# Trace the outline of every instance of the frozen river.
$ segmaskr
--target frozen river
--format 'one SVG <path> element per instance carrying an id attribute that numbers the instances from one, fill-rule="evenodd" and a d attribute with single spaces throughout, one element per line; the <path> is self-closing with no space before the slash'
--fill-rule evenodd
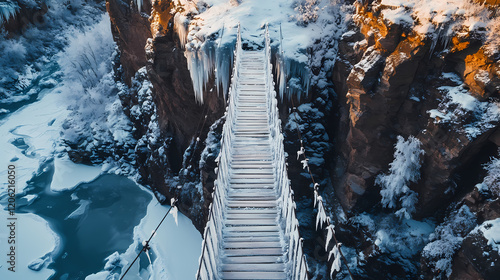
<path id="1" fill-rule="evenodd" d="M 126 177 L 103 172 L 101 166 L 88 166 L 74 163 L 65 157 L 59 158 L 58 145 L 62 124 L 68 113 L 65 104 L 64 92 L 56 87 L 43 91 L 35 102 L 29 104 L 0 120 L 0 143 L 2 154 L 0 165 L 0 225 L 5 229 L 11 222 L 15 222 L 14 234 L 8 230 L 0 230 L 0 279 L 16 280 L 65 279 L 115 279 L 128 265 L 142 248 L 140 244 L 149 237 L 169 207 L 160 205 L 150 191 Z M 152 239 L 150 255 L 151 262 L 144 253 L 124 279 L 177 279 L 181 280 L 194 279 L 200 252 L 201 236 L 189 219 L 179 213 L 178 226 L 170 215 Z M 16 208 L 12 215 L 8 210 L 9 188 L 7 171 L 9 165 L 15 166 Z M 8 263 L 10 250 L 9 237 L 15 240 L 15 261 L 12 265 Z"/>

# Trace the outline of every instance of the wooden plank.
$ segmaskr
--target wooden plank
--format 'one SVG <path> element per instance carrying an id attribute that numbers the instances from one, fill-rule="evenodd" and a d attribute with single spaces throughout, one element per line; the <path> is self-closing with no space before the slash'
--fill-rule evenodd
<path id="1" fill-rule="evenodd" d="M 229 232 L 279 232 L 280 228 L 276 225 L 272 226 L 257 226 L 239 227 L 228 227 L 224 228 L 224 231 Z"/>
<path id="2" fill-rule="evenodd" d="M 281 243 L 279 241 L 277 242 L 272 241 L 270 242 L 257 241 L 227 242 L 225 241 L 223 245 L 224 249 L 243 249 L 248 248 L 252 249 L 252 248 L 256 249 L 261 248 L 277 248 L 282 249 Z"/>
<path id="3" fill-rule="evenodd" d="M 238 174 L 249 174 L 247 173 L 253 174 L 274 174 L 274 170 L 271 165 L 269 168 L 263 168 L 257 167 L 241 169 L 237 168 L 233 168 L 231 172 Z M 265 158 L 259 158 L 253 159 L 254 156 L 250 154 L 243 154 L 237 156 L 242 157 L 243 163 L 246 157 L 247 159 L 248 157 L 247 161 L 253 160 L 257 160 L 261 162 L 267 162 L 265 161 L 272 163 L 271 159 L 266 160 Z"/>
<path id="4" fill-rule="evenodd" d="M 257 153 L 253 154 L 234 154 L 233 152 L 233 158 L 238 158 L 242 157 L 245 159 L 253 159 L 261 161 L 270 161 L 272 160 L 272 156 L 268 154 L 261 154 Z"/>
<path id="5" fill-rule="evenodd" d="M 246 213 L 242 214 L 227 214 L 226 217 L 227 220 L 236 219 L 272 219 L 276 220 L 278 216 L 277 213 L 267 214 L 259 214 L 249 213 Z"/>
<path id="6" fill-rule="evenodd" d="M 275 182 L 274 180 L 266 179 L 230 179 L 230 183 L 239 184 L 249 184 L 258 183 L 265 184 L 271 186 L 273 186 Z"/>
<path id="7" fill-rule="evenodd" d="M 257 242 L 281 242 L 281 238 L 279 236 L 275 235 L 273 236 L 233 236 L 229 237 L 229 236 L 223 238 L 224 242 L 239 242 L 243 241 L 250 242 L 256 241 Z"/>
<path id="8" fill-rule="evenodd" d="M 260 208 L 270 208 L 277 207 L 277 205 L 278 205 L 276 201 L 243 201 L 237 200 L 239 201 L 228 201 L 227 206 L 233 208 L 253 207 Z"/>
<path id="9" fill-rule="evenodd" d="M 274 162 L 262 160 L 255 160 L 247 159 L 249 160 L 241 159 L 236 159 L 238 160 L 233 160 L 230 162 L 236 163 L 240 163 L 248 165 L 252 164 L 258 164 L 262 163 L 265 166 L 271 166 L 271 168 L 274 164 Z M 241 149 L 237 151 L 233 151 L 233 155 L 236 154 L 241 154 L 239 155 L 246 154 L 242 152 L 246 152 L 247 155 L 248 150 L 245 150 Z"/>
<path id="10" fill-rule="evenodd" d="M 272 168 L 268 168 L 270 169 L 232 169 L 232 173 L 230 173 L 234 176 L 263 176 L 270 177 L 274 178 L 274 172 Z"/>
<path id="11" fill-rule="evenodd" d="M 276 232 L 254 232 L 248 231 L 250 232 L 224 232 L 224 238 L 235 238 L 239 237 L 243 238 L 244 237 L 249 238 L 247 237 L 260 238 L 265 238 L 263 237 L 270 238 L 280 238 L 280 236 L 279 232 L 275 231 Z"/>
<path id="12" fill-rule="evenodd" d="M 226 280 L 261 280 L 265 279 L 266 280 L 287 279 L 287 275 L 283 272 L 237 272 L 223 271 L 222 274 L 222 278 Z"/>
<path id="13" fill-rule="evenodd" d="M 273 189 L 263 189 L 259 190 L 249 189 L 244 190 L 238 189 L 229 189 L 229 191 L 228 196 L 236 198 L 237 197 L 272 197 L 276 199 L 278 196 L 277 192 Z"/>
<path id="14" fill-rule="evenodd" d="M 254 256 L 267 255 L 282 256 L 284 252 L 282 248 L 269 248 L 247 249 L 229 249 L 229 248 L 224 250 L 225 257 L 226 256 Z"/>
<path id="15" fill-rule="evenodd" d="M 248 180 L 257 179 L 273 179 L 274 181 L 275 176 L 272 174 L 264 174 L 264 172 L 260 174 L 248 174 L 250 173 L 244 174 L 240 174 L 236 173 L 232 172 L 234 173 L 229 177 L 232 179 L 250 179 Z"/>
<path id="16" fill-rule="evenodd" d="M 224 258 L 223 262 L 227 264 L 237 264 L 239 263 L 246 264 L 259 263 L 257 264 L 276 263 L 281 262 L 283 261 L 281 256 L 230 256 L 232 257 L 228 257 Z"/>
<path id="17" fill-rule="evenodd" d="M 271 196 L 275 197 L 279 194 L 274 189 L 270 189 L 266 188 L 254 190 L 255 189 L 244 189 L 244 190 L 228 188 L 228 195 L 237 196 Z"/>
<path id="18" fill-rule="evenodd" d="M 276 213 L 278 212 L 274 209 L 244 209 L 246 210 L 238 209 L 227 209 L 226 212 L 228 214 L 239 214 L 246 213 L 263 214 L 267 214 Z"/>
<path id="19" fill-rule="evenodd" d="M 257 199 L 266 200 L 277 200 L 278 196 L 278 195 L 274 190 L 270 190 L 273 192 L 267 192 L 265 189 L 261 191 L 264 193 L 256 193 L 253 191 L 242 191 L 236 192 L 233 190 L 228 196 L 230 200 L 239 200 L 243 199 L 252 200 L 259 200 Z"/>
<path id="20" fill-rule="evenodd" d="M 250 226 L 269 226 L 277 224 L 276 219 L 256 219 L 258 220 L 252 219 L 234 219 L 236 220 L 230 219 L 232 220 L 226 220 L 225 224 L 227 225 L 225 226 L 239 226 L 243 227 Z"/>
<path id="21" fill-rule="evenodd" d="M 239 169 L 253 169 L 268 170 L 272 171 L 274 167 L 273 162 L 271 161 L 260 161 L 262 160 L 257 161 L 252 159 L 244 160 L 246 159 L 240 159 L 236 160 L 233 160 L 229 165 L 234 169 L 232 170 Z"/>
<path id="22" fill-rule="evenodd" d="M 253 271 L 257 272 L 272 271 L 283 272 L 284 270 L 284 264 L 282 263 L 275 263 L 253 264 L 243 264 L 239 263 L 241 264 L 223 264 L 222 267 L 222 271 Z"/>
<path id="23" fill-rule="evenodd" d="M 236 203 L 241 203 L 239 202 L 248 203 L 255 203 L 261 201 L 261 202 L 266 204 L 270 204 L 271 201 L 277 201 L 277 195 L 267 196 L 255 196 L 239 195 L 241 196 L 235 195 L 230 196 L 227 200 Z M 254 207 L 258 207 L 260 206 L 256 206 Z M 248 206 L 251 207 L 253 206 Z M 271 207 L 273 206 L 268 206 Z"/>
<path id="24" fill-rule="evenodd" d="M 236 185 L 234 184 L 230 186 L 230 189 L 238 190 L 266 190 L 275 189 L 274 182 L 272 183 L 274 184 L 263 184 L 265 185 L 259 184 L 240 184 Z"/>

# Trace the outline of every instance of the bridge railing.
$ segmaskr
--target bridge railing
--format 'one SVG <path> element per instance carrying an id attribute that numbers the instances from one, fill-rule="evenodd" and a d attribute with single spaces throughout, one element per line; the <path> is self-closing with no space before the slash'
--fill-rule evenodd
<path id="1" fill-rule="evenodd" d="M 199 266 L 196 277 L 197 280 L 219 280 L 220 257 L 222 250 L 222 235 L 224 216 L 224 210 L 227 205 L 227 187 L 229 184 L 229 167 L 232 156 L 232 150 L 231 146 L 232 140 L 232 127 L 234 124 L 236 105 L 236 93 L 235 93 L 239 72 L 240 58 L 242 50 L 240 26 L 238 24 L 238 29 L 236 45 L 234 55 L 234 63 L 228 99 L 228 106 L 226 110 L 226 121 L 223 128 L 221 143 L 221 151 L 218 158 L 217 180 L 215 182 L 215 188 L 212 194 L 213 201 L 209 208 L 209 214 L 204 233 L 204 238 L 202 242 L 202 252 L 199 261 Z"/>
<path id="2" fill-rule="evenodd" d="M 286 261 L 288 275 L 288 279 L 299 280 L 308 280 L 308 269 L 302 247 L 302 240 L 299 233 L 299 224 L 295 213 L 296 207 L 294 200 L 293 190 L 291 188 L 286 162 L 283 140 L 281 121 L 279 117 L 278 105 L 272 72 L 270 39 L 268 26 L 266 23 L 265 34 L 266 82 L 266 91 L 269 95 L 267 106 L 268 106 L 271 143 L 273 158 L 275 165 L 275 172 L 277 176 L 277 190 L 280 198 L 280 202 L 281 214 L 280 212 L 281 225 L 284 229 L 287 246 Z"/>

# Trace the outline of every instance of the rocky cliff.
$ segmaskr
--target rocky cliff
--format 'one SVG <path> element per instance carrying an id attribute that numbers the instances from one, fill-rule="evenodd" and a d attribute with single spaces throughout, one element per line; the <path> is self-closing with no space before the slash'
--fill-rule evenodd
<path id="1" fill-rule="evenodd" d="M 146 81 L 150 90 L 155 109 L 154 120 L 159 139 L 153 144 L 148 141 L 146 135 L 152 131 L 150 126 L 152 114 L 138 114 L 134 122 L 136 126 L 138 138 L 145 137 L 141 147 L 137 149 L 138 165 L 143 183 L 167 198 L 175 197 L 179 199 L 179 206 L 182 212 L 192 219 L 196 227 L 201 230 L 204 225 L 205 213 L 211 198 L 207 188 L 211 189 L 213 180 L 213 169 L 207 171 L 202 178 L 212 178 L 202 184 L 200 189 L 197 184 L 201 180 L 198 175 L 200 171 L 197 163 L 205 146 L 204 141 L 211 125 L 222 116 L 225 109 L 224 100 L 215 94 L 206 94 L 204 105 L 196 102 L 184 52 L 177 35 L 173 30 L 173 2 L 165 0 L 150 2 L 145 0 L 139 11 L 139 7 L 121 1 L 109 0 L 106 6 L 111 18 L 113 32 L 120 51 L 120 66 L 116 71 L 122 71 L 122 77 L 134 90 L 124 95 L 122 99 L 126 112 L 130 115 L 135 105 L 142 105 L 138 94 Z M 144 66 L 145 70 L 134 79 L 134 74 Z M 133 86 L 134 81 L 137 85 Z"/>
<path id="2" fill-rule="evenodd" d="M 332 76 L 338 96 L 338 118 L 331 120 L 340 124 L 334 134 L 338 141 L 336 148 L 340 161 L 335 167 L 344 170 L 334 180 L 335 193 L 344 209 L 352 215 L 366 211 L 380 211 L 381 192 L 377 177 L 386 172 L 393 158 L 397 136 L 414 137 L 422 144 L 420 179 L 409 183 L 409 190 L 417 193 L 418 199 L 414 216 L 419 219 L 432 217 L 440 221 L 450 216 L 450 208 L 458 207 L 465 202 L 456 202 L 464 199 L 474 216 L 481 216 L 480 222 L 498 218 L 497 207 L 479 197 L 473 185 L 480 183 L 485 174 L 482 165 L 498 154 L 497 130 L 499 122 L 496 103 L 500 92 L 500 66 L 498 49 L 492 49 L 485 35 L 486 27 L 457 26 L 453 21 L 437 23 L 437 33 L 420 33 L 416 26 L 424 18 L 418 18 L 410 4 L 402 10 L 398 1 L 366 1 L 357 3 L 352 25 L 340 40 L 340 58 L 337 62 Z M 487 262 L 470 256 L 484 250 L 484 242 L 475 242 L 468 236 L 456 257 L 451 275 L 452 279 L 493 279 L 489 269 L 481 269 Z M 422 275 L 427 279 L 438 277 L 450 277 L 450 273 L 437 269 L 431 270 L 427 258 L 423 256 Z M 496 7 L 489 7 L 493 25 Z M 462 14 L 451 19 L 459 22 L 464 19 Z M 408 271 L 402 271 L 399 277 L 408 277 Z M 489 217 L 484 217 L 480 212 L 487 212 Z"/>

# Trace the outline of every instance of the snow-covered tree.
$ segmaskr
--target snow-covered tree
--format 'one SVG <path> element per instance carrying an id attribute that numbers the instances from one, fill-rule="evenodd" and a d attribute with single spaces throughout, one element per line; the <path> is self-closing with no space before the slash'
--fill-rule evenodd
<path id="1" fill-rule="evenodd" d="M 394 209 L 399 208 L 396 212 L 397 217 L 410 219 L 412 214 L 415 210 L 415 204 L 418 200 L 416 192 L 412 191 L 409 187 L 410 183 L 416 183 L 420 177 L 420 173 L 421 161 L 420 156 L 425 153 L 421 148 L 421 143 L 417 138 L 410 136 L 406 141 L 402 136 L 398 136 L 398 140 L 395 146 L 394 159 L 390 165 L 388 173 L 379 175 L 374 182 L 382 187 L 380 193 L 382 197 L 381 203 L 385 207 Z"/>

